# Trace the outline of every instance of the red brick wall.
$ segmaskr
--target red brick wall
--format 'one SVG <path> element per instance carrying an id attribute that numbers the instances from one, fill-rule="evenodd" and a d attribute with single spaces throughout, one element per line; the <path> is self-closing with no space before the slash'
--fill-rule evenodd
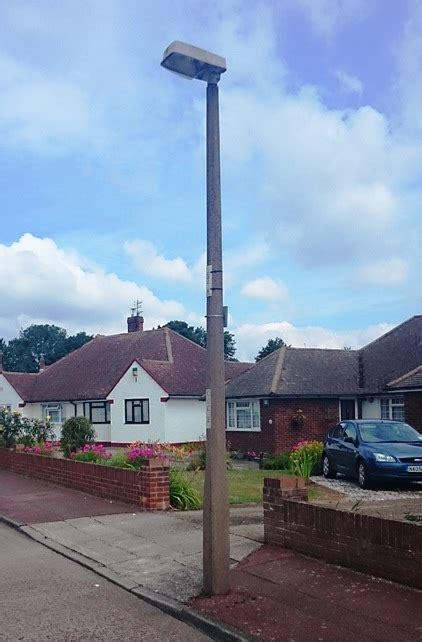
<path id="1" fill-rule="evenodd" d="M 289 481 L 281 479 L 264 479 L 264 533 L 265 543 L 293 549 L 301 553 L 326 560 L 327 562 L 349 567 L 418 588 L 422 588 L 422 527 L 414 523 L 407 523 L 338 510 L 297 500 L 293 496 L 301 491 L 282 488 Z"/>
<path id="2" fill-rule="evenodd" d="M 5 468 L 17 473 L 65 486 L 92 494 L 139 505 L 148 510 L 165 510 L 169 508 L 169 469 L 167 463 L 157 460 L 148 460 L 141 468 L 140 472 L 63 459 L 59 459 L 11 451 L 0 447 L 0 468 Z"/>
<path id="3" fill-rule="evenodd" d="M 416 429 L 422 432 L 422 392 L 416 392 L 414 393 L 408 393 L 404 395 L 405 407 L 405 418 L 408 423 Z"/>
<path id="4" fill-rule="evenodd" d="M 253 451 L 257 453 L 264 452 L 283 452 L 291 449 L 294 444 L 303 439 L 321 439 L 328 430 L 339 421 L 339 399 L 309 399 L 293 400 L 271 399 L 267 406 L 260 400 L 261 432 L 247 432 L 227 431 L 227 437 L 231 450 L 237 450 L 243 453 Z M 303 427 L 295 428 L 292 421 L 295 414 L 300 408 L 306 417 Z"/>

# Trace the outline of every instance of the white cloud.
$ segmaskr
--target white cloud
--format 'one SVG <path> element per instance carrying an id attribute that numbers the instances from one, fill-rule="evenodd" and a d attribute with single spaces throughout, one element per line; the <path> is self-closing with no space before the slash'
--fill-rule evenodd
<path id="1" fill-rule="evenodd" d="M 347 93 L 351 93 L 362 94 L 363 88 L 363 84 L 361 80 L 355 76 L 348 73 L 342 70 L 337 70 L 335 73 L 336 78 L 337 78 L 341 85 L 343 90 Z"/>
<path id="2" fill-rule="evenodd" d="M 351 20 L 361 18 L 365 8 L 364 0 L 298 0 L 299 4 L 308 16 L 313 29 L 318 36 L 328 39 L 332 37 L 338 29 Z"/>
<path id="3" fill-rule="evenodd" d="M 408 278 L 408 263 L 402 259 L 393 257 L 392 259 L 374 261 L 366 264 L 360 267 L 357 272 L 357 279 L 362 282 L 370 285 L 387 286 L 393 286 L 401 284 Z"/>
<path id="4" fill-rule="evenodd" d="M 296 347 L 341 349 L 345 346 L 350 346 L 354 349 L 360 348 L 390 330 L 393 326 L 386 323 L 382 323 L 358 330 L 338 331 L 319 326 L 310 326 L 298 327 L 286 321 L 261 324 L 243 324 L 234 329 L 237 346 L 237 357 L 241 360 L 251 361 L 270 338 L 280 337 L 289 345 Z"/>
<path id="5" fill-rule="evenodd" d="M 245 284 L 241 290 L 241 295 L 251 298 L 272 302 L 277 302 L 286 298 L 288 293 L 287 287 L 281 281 L 272 279 L 273 278 L 267 276 L 265 277 L 255 279 Z"/>
<path id="6" fill-rule="evenodd" d="M 172 259 L 168 259 L 158 253 L 157 249 L 152 242 L 139 239 L 124 243 L 124 248 L 126 252 L 132 259 L 134 264 L 141 274 L 145 274 L 160 279 L 184 282 L 192 282 L 192 275 L 185 261 L 179 257 Z"/>
<path id="7" fill-rule="evenodd" d="M 172 318 L 185 318 L 189 316 L 181 303 L 173 300 L 161 300 L 147 287 L 121 279 L 115 274 L 94 266 L 86 267 L 74 252 L 61 249 L 50 238 L 38 238 L 30 234 L 24 234 L 19 240 L 9 246 L 0 244 L 0 297 L 1 303 L 0 336 L 15 336 L 21 323 L 54 323 L 62 326 L 70 331 L 83 330 L 94 333 L 124 332 L 126 317 L 134 300 L 142 300 L 146 327 L 164 323 Z"/>
<path id="8" fill-rule="evenodd" d="M 59 154 L 73 150 L 83 142 L 96 145 L 100 136 L 101 116 L 96 110 L 90 96 L 84 92 L 80 85 L 69 77 L 64 79 L 60 73 L 56 78 L 47 76 L 30 67 L 0 55 L 0 90 L 2 97 L 0 104 L 0 128 L 3 144 L 8 142 L 21 146 L 28 146 L 41 152 Z"/>

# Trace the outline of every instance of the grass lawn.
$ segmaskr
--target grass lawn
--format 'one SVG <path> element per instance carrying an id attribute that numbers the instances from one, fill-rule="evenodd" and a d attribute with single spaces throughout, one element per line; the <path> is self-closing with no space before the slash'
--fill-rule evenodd
<path id="1" fill-rule="evenodd" d="M 229 496 L 230 504 L 262 503 L 263 479 L 266 477 L 278 477 L 284 474 L 288 474 L 288 471 L 261 470 L 249 469 L 235 469 L 228 471 L 229 483 Z M 203 494 L 204 476 L 204 471 L 183 471 L 183 474 L 198 491 L 202 499 Z"/>

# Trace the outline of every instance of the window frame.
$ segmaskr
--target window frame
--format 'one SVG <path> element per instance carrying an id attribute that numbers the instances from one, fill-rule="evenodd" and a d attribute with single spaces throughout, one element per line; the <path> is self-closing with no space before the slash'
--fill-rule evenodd
<path id="1" fill-rule="evenodd" d="M 404 398 L 399 396 L 394 397 L 382 397 L 380 400 L 380 416 L 381 420 L 405 421 L 405 409 Z M 401 417 L 394 416 L 394 411 L 399 409 Z M 383 410 L 387 410 L 388 416 L 382 416 L 386 414 Z"/>
<path id="2" fill-rule="evenodd" d="M 260 399 L 234 399 L 226 401 L 226 431 L 241 432 L 261 432 Z M 245 406 L 237 407 L 237 404 L 247 404 L 249 405 L 250 421 L 250 427 L 238 427 L 238 419 L 237 410 L 246 410 Z M 254 426 L 254 409 L 254 404 L 256 404 L 258 421 L 258 426 Z M 235 425 L 229 425 L 231 415 L 234 416 L 235 421 Z M 231 411 L 229 406 L 233 405 L 233 414 Z"/>
<path id="3" fill-rule="evenodd" d="M 111 423 L 111 412 L 110 403 L 105 400 L 98 400 L 94 401 L 83 401 L 83 414 L 85 418 L 89 419 L 90 423 L 94 425 L 109 424 Z M 105 421 L 94 421 L 92 418 L 92 411 L 93 407 L 97 409 L 100 408 L 104 408 L 104 413 Z"/>
<path id="4" fill-rule="evenodd" d="M 62 405 L 57 403 L 52 403 L 48 404 L 44 404 L 42 407 L 43 420 L 55 425 L 61 425 L 63 422 L 63 412 Z M 59 417 L 58 421 L 52 421 L 50 411 L 59 412 Z"/>
<path id="5" fill-rule="evenodd" d="M 124 400 L 125 424 L 132 425 L 146 425 L 150 424 L 150 407 L 149 398 L 130 398 Z M 134 407 L 139 407 L 141 408 L 142 421 L 135 421 L 134 418 L 135 414 Z M 128 420 L 128 402 L 131 406 L 132 420 Z M 144 403 L 147 407 L 148 420 L 144 419 L 145 414 L 144 407 Z M 135 402 L 138 404 L 135 406 Z"/>

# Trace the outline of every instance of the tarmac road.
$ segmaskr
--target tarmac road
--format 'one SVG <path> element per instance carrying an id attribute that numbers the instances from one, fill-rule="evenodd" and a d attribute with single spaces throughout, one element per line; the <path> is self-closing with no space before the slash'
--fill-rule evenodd
<path id="1" fill-rule="evenodd" d="M 209 640 L 207 636 L 151 606 L 120 588 L 99 577 L 90 571 L 55 553 L 8 527 L 0 523 L 0 640 L 14 641 L 21 640 L 26 641 L 129 640 L 199 642 Z"/>

